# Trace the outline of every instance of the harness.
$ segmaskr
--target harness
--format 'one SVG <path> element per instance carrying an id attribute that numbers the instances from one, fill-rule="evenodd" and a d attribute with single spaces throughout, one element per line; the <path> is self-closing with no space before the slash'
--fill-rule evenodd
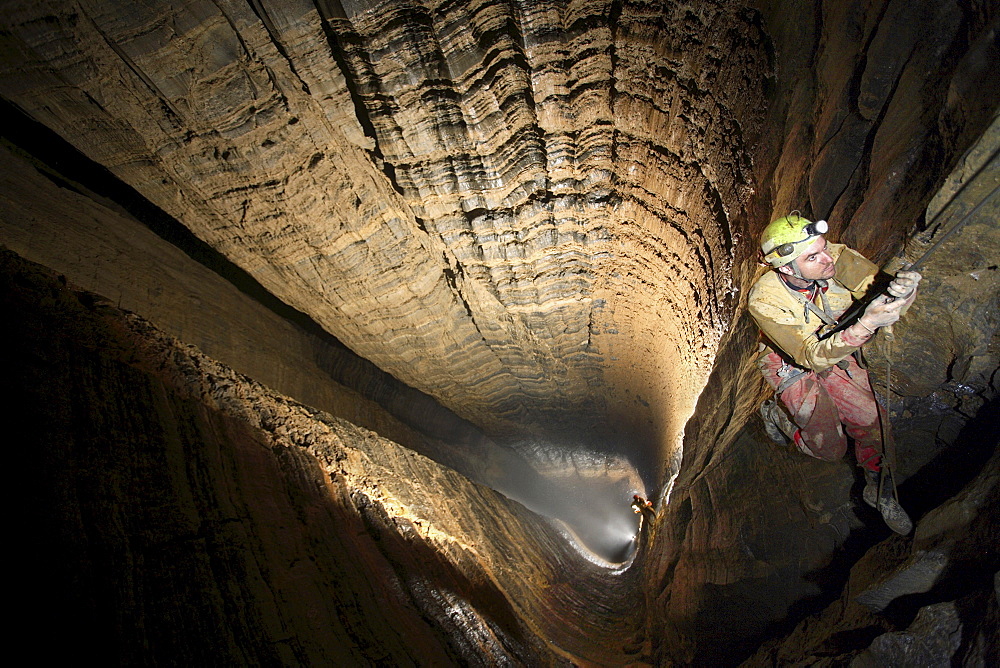
<path id="1" fill-rule="evenodd" d="M 818 316 L 827 326 L 832 327 L 836 326 L 837 322 L 830 311 L 825 289 L 827 286 L 827 280 L 819 280 L 813 281 L 813 286 L 809 299 L 800 291 L 789 285 L 784 277 L 779 272 L 779 277 L 782 283 L 789 292 L 804 306 L 803 315 L 806 323 L 810 323 L 809 314 L 811 312 Z M 817 292 L 819 292 L 823 308 L 817 307 L 814 302 Z"/>
<path id="2" fill-rule="evenodd" d="M 814 281 L 808 298 L 800 291 L 790 286 L 783 276 L 779 273 L 779 277 L 782 284 L 803 306 L 803 316 L 807 325 L 810 321 L 810 313 L 815 314 L 824 324 L 828 330 L 821 335 L 826 336 L 837 324 L 837 320 L 831 312 L 826 295 L 827 281 L 822 279 Z M 777 395 L 781 393 L 811 371 L 791 364 L 783 358 L 783 364 L 776 374 L 783 379 L 776 389 Z M 849 364 L 845 359 L 835 364 L 850 376 L 848 369 Z M 816 306 L 815 301 L 818 291 L 822 305 L 822 309 Z"/>

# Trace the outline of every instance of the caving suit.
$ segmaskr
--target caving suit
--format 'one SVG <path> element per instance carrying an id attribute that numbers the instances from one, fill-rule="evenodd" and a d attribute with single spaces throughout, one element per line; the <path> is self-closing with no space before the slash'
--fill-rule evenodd
<path id="1" fill-rule="evenodd" d="M 762 336 L 758 365 L 767 381 L 776 391 L 798 429 L 793 438 L 796 446 L 806 454 L 827 461 L 837 461 L 844 456 L 847 446 L 846 432 L 854 441 L 855 456 L 859 465 L 871 471 L 878 471 L 883 424 L 888 425 L 883 410 L 874 399 L 866 371 L 859 367 L 853 355 L 867 339 L 858 339 L 845 330 L 823 336 L 833 328 L 822 319 L 835 321 L 869 288 L 878 270 L 877 266 L 844 245 L 830 243 L 826 249 L 836 262 L 836 276 L 804 290 L 798 290 L 783 280 L 777 271 L 768 271 L 754 284 L 749 295 L 749 311 L 761 330 Z"/>

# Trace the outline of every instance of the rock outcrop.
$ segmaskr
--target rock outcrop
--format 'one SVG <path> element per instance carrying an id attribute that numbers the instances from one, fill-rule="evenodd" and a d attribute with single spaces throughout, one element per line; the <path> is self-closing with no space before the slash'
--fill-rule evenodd
<path id="1" fill-rule="evenodd" d="M 977 666 L 994 665 L 1000 656 L 997 633 L 1000 608 L 997 587 L 1000 555 L 985 546 L 995 541 L 995 523 L 1000 514 L 1000 453 L 994 452 L 965 488 L 925 516 L 917 526 L 912 542 L 895 536 L 871 548 L 853 567 L 841 597 L 822 612 L 801 622 L 787 638 L 766 645 L 744 664 L 748 667 L 814 663 L 824 661 L 831 665 L 849 665 L 855 668 L 880 665 Z"/>

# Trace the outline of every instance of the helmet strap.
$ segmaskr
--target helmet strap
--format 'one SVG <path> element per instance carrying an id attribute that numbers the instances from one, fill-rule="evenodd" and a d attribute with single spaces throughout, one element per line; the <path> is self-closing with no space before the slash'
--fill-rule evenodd
<path id="1" fill-rule="evenodd" d="M 814 287 L 818 284 L 823 285 L 819 280 L 813 279 L 806 279 L 801 273 L 796 263 L 797 259 L 783 266 L 790 268 L 792 273 L 791 276 L 792 277 L 807 284 L 801 288 Z M 788 274 L 779 271 L 778 273 L 785 282 L 788 283 Z"/>

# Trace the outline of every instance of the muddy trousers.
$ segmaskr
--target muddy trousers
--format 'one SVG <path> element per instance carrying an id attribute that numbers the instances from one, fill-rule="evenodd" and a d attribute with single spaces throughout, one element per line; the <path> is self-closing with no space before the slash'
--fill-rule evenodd
<path id="1" fill-rule="evenodd" d="M 859 367 L 853 357 L 848 357 L 847 370 L 835 367 L 820 373 L 808 372 L 781 393 L 780 399 L 798 428 L 794 436 L 795 445 L 804 453 L 825 461 L 838 461 L 846 454 L 848 435 L 853 439 L 855 457 L 859 466 L 871 471 L 879 471 L 882 446 L 882 424 L 886 429 L 886 440 L 890 439 L 885 411 L 874 399 L 867 372 Z M 784 379 L 777 374 L 785 362 L 773 351 L 760 360 L 760 366 L 765 378 L 773 388 L 777 388 Z"/>

